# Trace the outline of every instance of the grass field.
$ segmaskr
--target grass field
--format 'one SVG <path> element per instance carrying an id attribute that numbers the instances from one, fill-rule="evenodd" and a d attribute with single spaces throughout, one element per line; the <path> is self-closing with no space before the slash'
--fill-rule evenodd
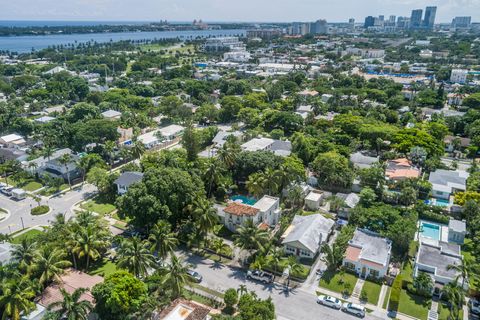
<path id="1" fill-rule="evenodd" d="M 335 292 L 341 293 L 345 290 L 351 295 L 357 281 L 357 277 L 351 274 L 338 272 L 326 271 L 321 278 L 319 283 L 320 287 L 322 287 Z"/>
<path id="2" fill-rule="evenodd" d="M 92 275 L 96 275 L 105 276 L 115 273 L 118 269 L 115 263 L 106 258 L 102 258 L 104 259 L 97 261 L 92 264 L 89 268 L 88 274 Z"/>
<path id="3" fill-rule="evenodd" d="M 368 298 L 368 302 L 372 304 L 377 305 L 378 302 L 381 289 L 381 285 L 371 281 L 365 281 L 362 290 L 366 292 Z"/>
<path id="4" fill-rule="evenodd" d="M 439 316 L 438 320 L 449 320 L 450 311 L 447 305 L 442 303 L 439 303 L 439 310 L 438 308 Z M 463 310 L 460 310 L 459 317 L 459 319 L 463 319 Z"/>
<path id="5" fill-rule="evenodd" d="M 407 315 L 415 317 L 419 319 L 427 319 L 429 308 L 429 303 L 428 305 L 429 300 L 423 297 L 413 295 L 404 290 L 401 291 L 399 306 L 398 311 Z"/>
<path id="6" fill-rule="evenodd" d="M 387 309 L 388 302 L 390 297 L 391 289 L 390 285 L 389 287 L 388 285 L 387 290 L 385 296 L 385 298 L 383 302 L 382 308 L 385 309 Z"/>
<path id="7" fill-rule="evenodd" d="M 39 189 L 44 186 L 39 182 L 32 179 L 27 179 L 19 181 L 14 181 L 13 179 L 9 178 L 8 180 L 8 184 L 15 187 L 23 189 L 28 192 L 32 192 Z M 5 182 L 5 178 L 0 178 L 0 182 Z"/>
<path id="8" fill-rule="evenodd" d="M 40 191 L 39 194 L 45 196 L 50 196 L 58 192 L 65 190 L 69 188 L 69 185 L 67 184 L 62 184 L 58 189 L 54 188 L 46 188 Z"/>
<path id="9" fill-rule="evenodd" d="M 36 229 L 31 229 L 17 236 L 14 236 L 12 240 L 12 243 L 17 244 L 21 243 L 23 239 L 34 239 L 44 232 L 41 231 Z"/>
<path id="10" fill-rule="evenodd" d="M 80 207 L 85 210 L 95 212 L 103 215 L 108 214 L 114 211 L 117 208 L 113 205 L 102 201 L 98 198 L 94 198 L 84 203 L 82 203 Z"/>

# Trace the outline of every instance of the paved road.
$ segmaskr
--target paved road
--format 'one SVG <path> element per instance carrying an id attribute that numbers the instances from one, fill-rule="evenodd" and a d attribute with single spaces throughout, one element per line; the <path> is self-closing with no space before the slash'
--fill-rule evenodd
<path id="1" fill-rule="evenodd" d="M 288 294 L 284 293 L 282 285 L 274 284 L 266 285 L 246 280 L 244 271 L 240 269 L 230 267 L 204 259 L 198 256 L 184 253 L 184 258 L 187 263 L 191 264 L 193 269 L 200 273 L 203 277 L 202 285 L 218 291 L 223 292 L 229 288 L 237 288 L 242 284 L 247 286 L 248 290 L 254 290 L 260 298 L 266 298 L 271 297 L 274 302 L 278 319 L 287 320 L 312 320 L 316 319 L 323 320 L 352 320 L 357 318 L 343 312 L 325 307 L 317 304 L 315 295 L 308 290 L 300 288 L 291 290 Z M 364 319 L 382 319 L 368 314 Z"/>
<path id="2" fill-rule="evenodd" d="M 22 229 L 22 221 L 25 228 L 41 225 L 49 225 L 49 221 L 57 214 L 65 214 L 67 218 L 72 217 L 72 206 L 78 202 L 88 197 L 94 193 L 97 189 L 93 185 L 85 184 L 84 186 L 51 198 L 42 197 L 41 204 L 47 205 L 52 209 L 49 213 L 39 216 L 32 216 L 30 213 L 31 208 L 37 206 L 37 202 L 29 197 L 20 201 L 15 201 L 0 193 L 0 207 L 4 208 L 10 211 L 10 216 L 0 222 L 0 233 L 11 233 Z"/>

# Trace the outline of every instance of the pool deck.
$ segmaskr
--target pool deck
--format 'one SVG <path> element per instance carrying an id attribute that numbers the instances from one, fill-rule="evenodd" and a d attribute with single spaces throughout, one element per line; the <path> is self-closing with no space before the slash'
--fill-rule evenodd
<path id="1" fill-rule="evenodd" d="M 441 231 L 440 235 L 441 237 L 440 241 L 444 242 L 448 242 L 448 235 L 449 231 L 448 226 L 442 225 L 441 226 Z"/>
<path id="2" fill-rule="evenodd" d="M 416 233 L 415 238 L 415 240 L 419 241 L 420 239 L 418 238 L 421 238 L 435 241 L 440 242 L 438 241 L 444 242 L 448 242 L 448 238 L 449 230 L 447 225 L 443 225 L 435 222 L 424 220 L 419 220 L 416 227 L 420 227 L 421 223 L 423 222 L 431 224 L 437 225 L 440 227 L 439 232 L 440 239 L 433 239 L 429 237 L 424 236 L 420 233 Z"/>

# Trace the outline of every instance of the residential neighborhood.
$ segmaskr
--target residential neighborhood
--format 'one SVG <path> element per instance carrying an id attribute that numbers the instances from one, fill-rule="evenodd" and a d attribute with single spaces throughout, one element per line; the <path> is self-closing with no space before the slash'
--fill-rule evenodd
<path id="1" fill-rule="evenodd" d="M 472 320 L 480 318 L 480 30 L 478 2 L 470 13 L 471 3 L 412 7 L 412 3 L 365 5 L 339 2 L 367 17 L 345 17 L 343 22 L 320 18 L 275 23 L 231 18 L 240 13 L 232 9 L 224 18 L 202 19 L 195 12 L 195 18 L 126 23 L 112 15 L 102 23 L 69 22 L 5 25 L 0 14 L 0 312 L 3 320 L 128 320 L 133 319 L 166 320 L 298 320 L 327 319 Z M 296 11 L 327 12 L 334 5 L 300 2 Z M 172 0 L 178 14 L 194 10 Z M 92 10 L 102 14 L 99 1 L 91 1 Z M 263 1 L 250 14 L 262 14 Z M 270 15 L 286 4 L 272 4 Z M 131 13 L 146 9 L 142 0 Z M 473 16 L 456 16 L 456 9 Z M 227 5 L 218 2 L 211 11 Z M 40 48 L 36 40 L 46 41 Z"/>

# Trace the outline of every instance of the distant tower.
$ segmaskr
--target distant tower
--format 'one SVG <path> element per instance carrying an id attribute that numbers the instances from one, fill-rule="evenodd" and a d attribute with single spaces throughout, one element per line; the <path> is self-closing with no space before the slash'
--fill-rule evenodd
<path id="1" fill-rule="evenodd" d="M 436 6 L 427 6 L 425 12 L 425 17 L 423 22 L 423 26 L 428 29 L 433 29 L 435 22 L 435 20 L 437 8 Z"/>
<path id="2" fill-rule="evenodd" d="M 410 27 L 413 29 L 417 29 L 421 27 L 422 23 L 423 10 L 421 9 L 415 9 L 417 10 L 412 10 L 410 21 Z"/>

